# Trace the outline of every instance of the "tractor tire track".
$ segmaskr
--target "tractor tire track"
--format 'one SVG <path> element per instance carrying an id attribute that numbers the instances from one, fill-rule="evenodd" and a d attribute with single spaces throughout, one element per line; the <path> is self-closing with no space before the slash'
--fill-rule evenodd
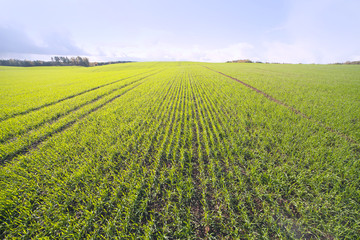
<path id="1" fill-rule="evenodd" d="M 8 119 L 12 118 L 32 112 L 42 109 L 46 107 L 54 105 L 61 102 L 65 101 L 92 91 L 99 89 L 103 87 L 108 86 L 127 79 L 151 72 L 152 71 L 147 71 L 149 72 L 141 73 L 137 74 L 108 83 L 92 88 L 88 89 L 78 93 L 68 96 L 64 98 L 59 99 L 55 101 L 49 102 L 51 103 L 46 103 L 37 107 L 34 107 L 21 112 L 15 113 L 4 117 L 0 119 L 0 122 L 2 122 Z"/>
<path id="2" fill-rule="evenodd" d="M 64 125 L 61 126 L 57 128 L 53 131 L 46 134 L 38 138 L 38 139 L 27 145 L 22 147 L 19 149 L 7 155 L 5 155 L 0 161 L 1 166 L 5 163 L 12 161 L 12 160 L 20 155 L 23 155 L 35 149 L 42 143 L 54 135 L 62 132 L 66 130 L 72 126 L 77 122 L 79 121 L 108 104 L 112 102 L 125 94 L 138 86 L 143 83 L 139 83 L 133 87 L 118 95 L 117 95 L 96 107 L 85 113 L 76 119 L 72 120 Z"/>
<path id="3" fill-rule="evenodd" d="M 249 88 L 264 96 L 271 101 L 277 103 L 277 104 L 285 107 L 293 112 L 298 115 L 315 123 L 329 131 L 343 138 L 349 142 L 356 144 L 358 144 L 358 142 L 343 133 L 340 132 L 326 125 L 320 121 L 318 121 L 306 115 L 300 111 L 291 106 L 290 106 L 283 102 L 260 90 L 238 79 L 216 70 L 210 68 L 205 66 L 201 66 L 203 67 L 220 74 L 226 77 L 236 81 Z"/>
<path id="4" fill-rule="evenodd" d="M 251 208 L 248 207 L 246 211 L 249 218 L 253 218 L 254 212 L 254 208 L 256 211 L 263 212 L 263 200 L 259 194 L 254 191 L 253 185 L 249 185 L 252 181 L 251 179 L 245 171 L 243 165 L 238 165 L 242 169 L 239 175 L 234 172 L 235 166 L 234 161 L 231 167 L 227 167 L 226 173 L 231 172 L 234 179 L 226 178 L 226 182 L 233 182 L 240 178 L 246 182 L 246 191 L 251 193 L 251 199 L 248 199 L 249 206 L 251 206 Z M 220 123 L 220 126 L 223 126 L 222 121 L 226 122 L 232 118 L 224 110 L 222 114 L 218 111 L 216 114 Z M 232 139 L 235 134 L 230 134 L 229 137 L 220 140 L 217 147 L 220 147 L 221 145 L 226 146 L 232 145 L 233 139 Z M 293 214 L 295 218 L 301 218 L 300 214 L 295 205 L 290 203 L 290 207 Z M 232 184 L 224 184 L 223 188 L 227 190 L 226 193 L 232 192 L 236 192 L 236 189 L 234 189 Z M 231 208 L 230 201 L 226 210 L 229 210 L 231 216 L 239 215 Z M 211 99 L 211 95 L 204 95 L 208 100 L 214 102 L 213 100 L 217 98 Z M 281 199 L 277 202 L 282 202 L 282 208 L 285 208 L 283 202 L 287 200 Z M 223 159 L 227 157 L 224 156 L 218 156 L 219 159 Z M 214 110 L 216 110 L 215 105 L 212 105 Z M 273 232 L 270 234 L 274 235 L 277 233 Z M 223 97 L 218 97 L 218 99 L 223 99 Z M 285 215 L 290 213 L 281 213 Z M 269 194 L 272 192 L 265 191 Z M 310 234 L 315 236 L 314 233 L 310 233 Z M 230 175 L 226 174 L 227 178 Z M 310 231 L 308 228 L 307 230 L 309 233 Z M 220 119 L 222 116 L 223 120 Z M 231 219 L 234 221 L 236 219 Z M 272 226 L 267 226 L 270 228 Z M 230 195 L 227 196 L 230 198 Z"/>
<path id="5" fill-rule="evenodd" d="M 67 116 L 71 113 L 76 111 L 86 106 L 98 101 L 111 94 L 121 89 L 129 86 L 144 79 L 152 76 L 160 72 L 156 72 L 156 73 L 151 74 L 131 82 L 123 85 L 119 87 L 112 89 L 106 93 L 99 95 L 94 98 L 79 105 L 63 113 L 57 114 L 49 119 L 39 123 L 32 126 L 30 126 L 25 129 L 18 132 L 11 133 L 5 138 L 0 140 L 1 144 L 14 141 L 18 138 L 19 135 L 25 134 L 31 131 L 31 130 L 35 130 L 42 126 L 46 124 L 51 124 L 60 119 Z"/>

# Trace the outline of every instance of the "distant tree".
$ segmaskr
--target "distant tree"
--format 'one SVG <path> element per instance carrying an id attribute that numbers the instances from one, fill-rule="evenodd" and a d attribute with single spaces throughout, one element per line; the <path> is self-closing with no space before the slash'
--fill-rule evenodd
<path id="1" fill-rule="evenodd" d="M 90 66 L 90 63 L 88 58 L 84 57 L 83 60 L 83 66 L 88 67 Z"/>
<path id="2" fill-rule="evenodd" d="M 70 64 L 72 65 L 76 65 L 76 59 L 73 57 L 71 57 L 70 60 Z"/>
<path id="3" fill-rule="evenodd" d="M 77 56 L 76 59 L 76 65 L 81 66 L 83 66 L 83 59 L 79 56 Z"/>

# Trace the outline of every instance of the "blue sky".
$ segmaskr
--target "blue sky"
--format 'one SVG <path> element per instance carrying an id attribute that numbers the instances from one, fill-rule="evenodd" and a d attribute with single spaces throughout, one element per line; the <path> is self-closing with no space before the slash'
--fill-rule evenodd
<path id="1" fill-rule="evenodd" d="M 64 0 L 60 1 L 38 0 L 0 0 L 0 58 L 37 59 L 49 60 L 53 55 L 76 56 L 87 56 L 93 61 L 124 60 L 153 61 L 176 60 L 219 62 L 238 59 L 249 59 L 262 61 L 300 63 L 330 63 L 351 60 L 360 60 L 360 18 L 358 14 L 360 7 L 360 1 L 356 0 L 251 0 L 224 0 L 220 1 L 210 0 L 155 1 L 139 0 L 124 1 L 120 0 Z"/>

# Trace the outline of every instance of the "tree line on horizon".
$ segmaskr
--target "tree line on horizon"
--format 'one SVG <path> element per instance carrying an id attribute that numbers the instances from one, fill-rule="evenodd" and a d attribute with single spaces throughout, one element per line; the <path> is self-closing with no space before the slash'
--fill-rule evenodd
<path id="1" fill-rule="evenodd" d="M 257 61 L 255 62 L 249 59 L 242 59 L 238 60 L 233 60 L 225 62 L 227 63 L 264 63 L 260 61 Z M 360 61 L 345 61 L 347 62 L 339 63 L 334 63 L 332 64 L 339 65 L 359 65 L 360 63 Z M 281 64 L 276 62 L 275 62 L 271 62 L 271 64 Z M 291 64 L 289 63 L 282 63 L 285 64 Z M 265 62 L 265 63 L 269 64 L 269 62 Z"/>
<path id="2" fill-rule="evenodd" d="M 343 63 L 334 63 L 337 64 L 343 65 L 341 64 L 350 65 L 354 65 L 355 64 L 359 65 L 360 63 L 360 61 L 347 61 Z"/>
<path id="3" fill-rule="evenodd" d="M 17 66 L 22 67 L 43 66 L 83 66 L 85 67 L 98 66 L 110 64 L 121 63 L 127 63 L 132 61 L 121 61 L 99 62 L 90 62 L 88 58 L 87 57 L 83 57 L 77 56 L 78 57 L 73 57 L 53 56 L 55 57 L 51 57 L 51 61 L 33 60 L 23 60 L 13 59 L 1 60 L 0 58 L 0 66 Z"/>
<path id="4" fill-rule="evenodd" d="M 33 60 L 20 60 L 16 59 L 0 60 L 0 65 L 3 66 L 19 66 L 23 67 L 40 66 L 81 66 L 88 67 L 90 66 L 90 62 L 88 58 L 79 56 L 68 58 L 70 57 L 56 56 L 55 57 L 51 57 L 51 61 Z"/>
<path id="5" fill-rule="evenodd" d="M 57 66 L 83 66 L 87 67 L 90 66 L 90 63 L 88 58 L 84 57 L 80 57 L 80 56 L 68 58 L 69 57 L 58 56 L 56 56 L 51 58 L 51 62 L 53 63 L 55 62 Z"/>

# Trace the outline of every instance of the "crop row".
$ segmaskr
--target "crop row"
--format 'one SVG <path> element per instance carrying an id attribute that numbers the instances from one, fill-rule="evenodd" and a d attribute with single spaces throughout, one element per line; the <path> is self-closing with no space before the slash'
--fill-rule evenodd
<path id="1" fill-rule="evenodd" d="M 149 75 L 144 77 L 126 82 L 119 86 L 103 92 L 97 92 L 89 96 L 85 96 L 85 98 L 77 99 L 71 102 L 67 102 L 63 105 L 54 107 L 46 110 L 46 112 L 42 111 L 37 112 L 34 114 L 26 115 L 26 117 L 21 116 L 15 119 L 10 119 L 2 123 L 4 127 L 3 135 L 7 136 L 7 138 L 15 136 L 15 137 L 0 145 L 1 159 L 0 157 L 2 163 L 10 160 L 18 155 L 23 153 L 36 146 L 55 133 L 62 131 L 70 126 L 78 120 L 82 118 L 125 93 L 146 79 Z M 40 116 L 44 116 L 42 120 Z"/>
<path id="2" fill-rule="evenodd" d="M 110 85 L 115 84 L 123 79 L 152 71 L 156 71 L 157 69 L 148 64 L 143 64 L 142 68 L 134 67 L 126 65 L 114 69 L 112 66 L 107 66 L 100 71 L 96 68 L 79 68 L 69 67 L 59 68 L 55 67 L 43 68 L 19 68 L 3 67 L 0 85 L 0 92 L 2 97 L 0 101 L 0 106 L 2 110 L 0 114 L 0 121 L 28 113 L 78 96 Z"/>
<path id="3" fill-rule="evenodd" d="M 278 65 L 256 64 L 251 65 L 237 64 L 221 64 L 215 65 L 207 64 L 206 66 L 240 80 L 254 87 L 279 100 L 302 113 L 326 126 L 352 138 L 354 141 L 359 142 L 360 136 L 360 111 L 356 104 L 359 100 L 360 85 L 358 81 L 359 71 L 358 67 L 354 66 L 342 66 L 326 65 L 322 66 L 310 65 Z"/>
<path id="4" fill-rule="evenodd" d="M 19 134 L 19 139 L 24 138 L 27 154 L 15 156 L 1 168 L 0 212 L 1 216 L 0 236 L 4 238 L 20 237 L 27 238 L 119 238 L 185 238 L 200 239 L 209 238 L 264 239 L 321 238 L 356 238 L 360 229 L 358 223 L 360 217 L 359 196 L 359 147 L 321 126 L 302 117 L 231 79 L 193 63 L 172 64 L 164 63 L 164 70 L 153 75 L 149 73 L 125 81 L 108 90 L 107 95 L 55 121 L 53 127 L 47 124 L 34 129 L 34 138 Z M 5 154 L 11 154 L 12 148 L 4 149 Z M 32 144 L 40 139 L 41 143 L 32 148 Z M 98 91 L 99 97 L 106 92 Z M 56 130 L 63 125 L 68 127 Z"/>
<path id="5" fill-rule="evenodd" d="M 151 76 L 152 74 L 139 78 L 136 78 L 136 76 L 116 81 L 116 83 L 106 84 L 112 86 L 100 86 L 72 96 L 58 100 L 54 103 L 44 105 L 35 109 L 30 109 L 26 111 L 28 113 L 17 117 L 8 119 L 1 122 L 3 130 L 0 137 L 0 144 L 10 140 L 14 137 L 21 135 L 33 129 L 35 129 L 49 122 L 54 121 L 75 111 L 85 106 L 95 102 L 105 97 L 118 90 L 136 82 L 147 76 Z"/>

